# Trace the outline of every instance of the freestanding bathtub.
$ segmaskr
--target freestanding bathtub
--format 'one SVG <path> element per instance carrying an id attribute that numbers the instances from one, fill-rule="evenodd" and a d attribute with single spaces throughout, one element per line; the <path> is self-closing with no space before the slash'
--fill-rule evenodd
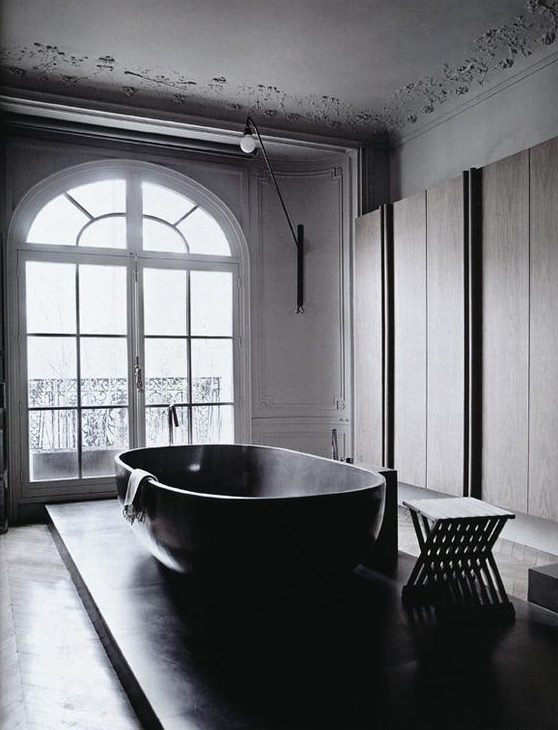
<path id="1" fill-rule="evenodd" d="M 290 576 L 336 574 L 351 571 L 378 536 L 383 516 L 386 480 L 376 473 L 344 463 L 281 448 L 241 445 L 192 445 L 134 449 L 116 456 L 116 477 L 119 500 L 123 504 L 130 475 L 136 467 L 154 474 L 156 480 L 145 480 L 141 486 L 145 520 L 134 522 L 132 528 L 151 553 L 169 569 L 192 575 L 219 574 Z"/>

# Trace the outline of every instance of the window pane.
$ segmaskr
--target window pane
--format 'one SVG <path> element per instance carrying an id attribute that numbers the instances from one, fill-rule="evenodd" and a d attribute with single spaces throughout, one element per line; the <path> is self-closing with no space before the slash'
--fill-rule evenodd
<path id="1" fill-rule="evenodd" d="M 192 335 L 209 335 L 232 336 L 232 273 L 226 272 L 191 271 L 191 321 Z"/>
<path id="2" fill-rule="evenodd" d="M 80 342 L 81 360 L 81 397 L 83 405 L 120 405 L 127 404 L 128 398 L 127 359 L 127 339 L 101 338 L 81 338 Z"/>
<path id="3" fill-rule="evenodd" d="M 78 202 L 93 218 L 110 213 L 124 213 L 126 209 L 126 185 L 125 180 L 121 179 L 98 181 L 76 187 L 68 191 L 68 194 Z"/>
<path id="4" fill-rule="evenodd" d="M 29 230 L 27 237 L 27 243 L 37 243 L 67 245 L 75 245 L 77 237 L 81 229 L 90 219 L 64 195 L 59 195 L 44 206 L 35 218 Z"/>
<path id="5" fill-rule="evenodd" d="M 30 407 L 49 407 L 72 406 L 77 404 L 77 371 L 76 342 L 74 337 L 28 337 L 28 401 Z"/>
<path id="6" fill-rule="evenodd" d="M 203 209 L 198 208 L 177 226 L 186 239 L 191 253 L 195 253 L 215 255 L 230 256 L 231 254 L 229 243 L 220 225 L 207 213 Z"/>
<path id="7" fill-rule="evenodd" d="M 127 306 L 126 267 L 94 265 L 80 265 L 79 269 L 80 307 L 80 329 L 83 334 L 127 334 Z"/>
<path id="8" fill-rule="evenodd" d="M 127 237 L 126 220 L 124 216 L 112 216 L 93 221 L 84 229 L 82 234 L 79 238 L 78 243 L 81 246 L 92 246 L 108 248 L 115 248 L 124 249 L 127 245 Z"/>
<path id="9" fill-rule="evenodd" d="M 192 411 L 193 424 L 192 422 L 193 432 L 192 437 L 193 443 L 234 443 L 234 420 L 233 405 L 229 406 L 193 406 Z"/>
<path id="10" fill-rule="evenodd" d="M 151 269 L 145 269 L 143 278 L 144 290 L 144 330 L 146 335 L 187 335 L 187 328 L 186 289 L 187 283 L 186 272 L 177 270 Z"/>
<path id="11" fill-rule="evenodd" d="M 182 253 L 188 251 L 184 240 L 177 230 L 164 223 L 148 218 L 143 218 L 143 250 L 154 251 Z"/>
<path id="12" fill-rule="evenodd" d="M 146 414 L 146 446 L 156 446 L 169 445 L 170 442 L 169 437 L 168 412 L 166 408 L 154 407 L 147 407 L 145 412 Z M 174 445 L 189 443 L 188 428 L 188 409 L 183 407 L 176 407 L 179 427 L 173 427 Z"/>
<path id="13" fill-rule="evenodd" d="M 192 340 L 191 344 L 192 350 L 192 375 L 193 401 L 205 403 L 233 401 L 233 353 L 231 340 Z"/>
<path id="14" fill-rule="evenodd" d="M 157 217 L 174 224 L 190 210 L 194 207 L 194 204 L 186 197 L 170 189 L 150 183 L 142 182 L 143 204 L 143 214 Z"/>
<path id="15" fill-rule="evenodd" d="M 77 449 L 77 414 L 75 410 L 42 410 L 40 411 L 30 411 L 29 417 L 30 477 L 32 481 L 71 478 L 79 477 L 79 471 Z"/>
<path id="16" fill-rule="evenodd" d="M 114 474 L 114 456 L 128 446 L 128 410 L 124 408 L 103 408 L 92 410 L 86 409 L 82 410 L 82 469 L 84 477 Z"/>
<path id="17" fill-rule="evenodd" d="M 145 397 L 146 403 L 152 403 L 169 404 L 175 402 L 188 402 L 189 398 L 188 389 L 187 366 L 187 340 L 145 339 Z"/>
<path id="18" fill-rule="evenodd" d="M 41 333 L 76 333 L 75 264 L 48 263 L 29 261 L 26 265 L 27 332 Z"/>

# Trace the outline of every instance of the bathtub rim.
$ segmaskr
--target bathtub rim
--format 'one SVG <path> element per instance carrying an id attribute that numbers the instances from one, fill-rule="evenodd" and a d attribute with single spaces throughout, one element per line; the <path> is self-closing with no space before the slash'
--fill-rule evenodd
<path id="1" fill-rule="evenodd" d="M 385 486 L 386 482 L 384 477 L 380 473 L 352 464 L 292 449 L 267 445 L 231 443 L 213 443 L 209 444 L 181 444 L 162 446 L 137 447 L 120 452 L 114 457 L 115 463 L 121 466 L 131 473 L 135 470 L 121 460 L 121 456 L 128 453 L 165 448 L 175 449 L 182 448 L 191 448 L 209 446 L 229 446 L 278 451 L 305 456 L 320 461 L 342 465 L 355 471 L 373 475 L 378 482 L 359 487 L 336 491 L 312 494 L 265 496 L 253 496 L 218 494 L 194 491 L 171 486 L 158 481 L 154 478 L 147 478 L 148 482 L 153 486 L 172 492 L 193 497 L 201 497 L 214 500 L 232 500 L 249 503 L 275 501 L 298 500 L 323 498 L 359 492 L 379 487 Z"/>

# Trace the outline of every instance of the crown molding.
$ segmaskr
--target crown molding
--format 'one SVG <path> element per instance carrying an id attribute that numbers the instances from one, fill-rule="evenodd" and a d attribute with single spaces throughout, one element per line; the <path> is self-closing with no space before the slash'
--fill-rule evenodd
<path id="1" fill-rule="evenodd" d="M 391 139 L 393 149 L 401 146 L 431 131 L 437 127 L 481 104 L 533 75 L 558 62 L 558 50 L 550 55 L 533 63 L 519 71 L 511 77 L 493 84 L 489 88 L 481 89 L 473 96 L 460 104 L 452 106 L 452 108 L 444 113 L 439 114 L 433 119 L 428 119 L 422 124 L 415 128 L 405 127 L 399 132 L 392 132 Z"/>

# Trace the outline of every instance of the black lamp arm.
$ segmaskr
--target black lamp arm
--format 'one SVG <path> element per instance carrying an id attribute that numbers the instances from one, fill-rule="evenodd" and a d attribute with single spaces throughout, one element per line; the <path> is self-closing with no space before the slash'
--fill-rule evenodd
<path id="1" fill-rule="evenodd" d="M 297 303 L 296 314 L 304 314 L 304 234 L 304 228 L 302 224 L 297 225 Z"/>
<path id="2" fill-rule="evenodd" d="M 298 249 L 300 247 L 299 238 L 296 233 L 287 209 L 273 170 L 266 152 L 258 127 L 252 118 L 248 115 L 246 122 L 247 126 L 251 127 L 257 135 L 267 169 L 270 175 L 282 206 L 283 211 L 285 215 L 294 241 Z"/>

